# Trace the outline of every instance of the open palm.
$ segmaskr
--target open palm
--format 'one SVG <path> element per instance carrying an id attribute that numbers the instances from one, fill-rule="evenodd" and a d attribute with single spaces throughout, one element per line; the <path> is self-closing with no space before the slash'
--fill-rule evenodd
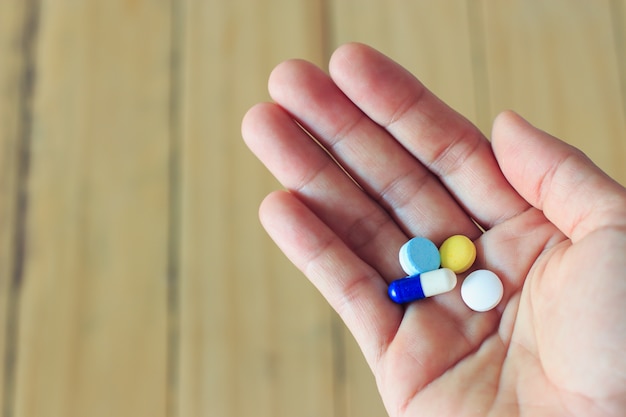
<path id="1" fill-rule="evenodd" d="M 626 191 L 595 167 L 582 153 L 538 130 L 513 113 L 505 112 L 495 120 L 491 144 L 473 125 L 445 105 L 399 65 L 364 45 L 348 44 L 336 51 L 330 63 L 330 75 L 304 61 L 289 61 L 277 67 L 270 78 L 270 92 L 276 103 L 259 103 L 248 112 L 242 126 L 244 138 L 251 149 L 288 190 L 271 193 L 261 205 L 260 216 L 265 228 L 283 251 L 317 287 L 351 330 L 374 374 L 386 408 L 391 416 L 487 416 L 520 415 L 625 416 L 626 408 Z M 459 290 L 401 307 L 391 302 L 385 293 L 388 283 L 403 276 L 397 257 L 400 246 L 412 236 L 426 236 L 438 244 L 453 234 L 464 234 L 476 242 L 478 257 L 474 267 L 494 270 L 504 282 L 504 299 L 496 309 L 481 314 L 472 311 L 462 303 Z"/>

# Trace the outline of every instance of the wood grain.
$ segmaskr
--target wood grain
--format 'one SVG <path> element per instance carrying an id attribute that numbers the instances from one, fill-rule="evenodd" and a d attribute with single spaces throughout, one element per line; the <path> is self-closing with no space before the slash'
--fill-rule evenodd
<path id="1" fill-rule="evenodd" d="M 266 84 L 271 68 L 286 58 L 300 57 L 320 63 L 323 54 L 320 2 L 280 0 L 251 3 L 244 0 L 224 2 L 185 2 L 182 22 L 184 45 L 181 64 L 182 92 L 180 96 L 182 186 L 181 190 L 180 405 L 180 416 L 249 416 L 334 415 L 334 375 L 330 309 L 303 276 L 292 267 L 269 240 L 258 221 L 257 208 L 265 194 L 278 186 L 242 143 L 239 125 L 244 113 L 254 102 L 267 99 Z"/>
<path id="2" fill-rule="evenodd" d="M 626 0 L 611 0 L 610 5 L 610 13 L 612 20 L 613 37 L 614 39 L 616 51 L 617 68 L 620 84 L 620 92 L 622 100 L 622 110 L 624 113 L 624 117 L 626 120 Z"/>
<path id="3" fill-rule="evenodd" d="M 32 90 L 28 77 L 29 72 L 28 67 L 32 66 L 32 37 L 28 32 L 28 2 L 9 1 L 0 3 L 0 54 L 2 61 L 0 68 L 0 359 L 0 409 L 4 415 L 12 412 L 14 391 L 17 311 L 22 261 L 24 217 L 22 213 L 25 202 L 24 178 L 28 168 L 26 153 L 28 143 L 30 110 Z"/>
<path id="4" fill-rule="evenodd" d="M 68 1 L 41 2 L 37 32 L 38 36 L 33 81 L 35 86 L 31 132 L 24 265 L 20 296 L 15 399 L 15 416 L 112 416 L 165 416 L 166 370 L 166 309 L 168 201 L 169 23 L 169 9 L 158 3 L 115 1 L 79 3 Z"/>

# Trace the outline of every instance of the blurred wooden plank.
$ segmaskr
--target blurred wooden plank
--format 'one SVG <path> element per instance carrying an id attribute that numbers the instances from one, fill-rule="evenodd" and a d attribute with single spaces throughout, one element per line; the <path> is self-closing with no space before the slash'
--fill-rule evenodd
<path id="1" fill-rule="evenodd" d="M 166 286 L 167 262 L 170 40 L 169 35 L 170 12 L 167 3 L 112 0 L 96 2 L 43 1 L 40 10 L 35 75 L 35 92 L 32 130 L 24 278 L 20 303 L 15 416 L 165 416 L 166 389 Z"/>
<path id="2" fill-rule="evenodd" d="M 330 309 L 299 271 L 295 270 L 269 240 L 258 221 L 256 208 L 265 194 L 278 186 L 242 142 L 239 126 L 244 113 L 255 102 L 267 99 L 265 88 L 271 68 L 286 58 L 299 57 L 319 63 L 323 58 L 320 2 L 280 0 L 251 2 L 244 0 L 199 2 L 189 0 L 182 3 L 181 24 L 184 46 L 181 68 L 183 91 L 178 105 L 181 116 L 182 214 L 180 304 L 181 323 L 179 416 L 254 416 L 333 415 L 334 375 Z"/>
<path id="3" fill-rule="evenodd" d="M 514 109 L 539 127 L 584 150 L 591 158 L 611 175 L 626 185 L 626 122 L 615 40 L 613 33 L 610 5 L 608 1 L 562 0 L 546 2 L 539 0 L 511 0 L 503 2 L 484 2 L 487 63 L 490 83 L 489 90 L 494 114 L 505 108 Z"/>
<path id="4" fill-rule="evenodd" d="M 611 11 L 613 34 L 616 50 L 616 55 L 621 87 L 622 106 L 626 119 L 626 0 L 611 0 Z"/>
<path id="5" fill-rule="evenodd" d="M 435 2 L 425 0 L 417 1 L 386 2 L 375 0 L 332 1 L 331 6 L 331 32 L 335 36 L 331 39 L 333 47 L 349 41 L 364 42 L 377 48 L 402 64 L 418 77 L 425 85 L 449 104 L 481 127 L 485 127 L 486 123 L 480 119 L 474 89 L 475 82 L 474 65 L 472 58 L 472 33 L 468 21 L 468 9 L 465 1 Z M 346 404 L 338 415 L 366 417 L 386 415 L 373 377 L 351 335 L 344 329 L 345 347 L 344 360 L 345 374 L 344 387 Z"/>
<path id="6" fill-rule="evenodd" d="M 19 208 L 23 201 L 20 197 L 20 192 L 23 185 L 24 173 L 27 168 L 23 155 L 26 144 L 28 114 L 30 105 L 28 94 L 30 90 L 27 77 L 27 68 L 30 64 L 28 55 L 33 52 L 28 44 L 31 40 L 27 33 L 27 29 L 29 6 L 28 2 L 16 0 L 0 2 L 0 91 L 0 409 L 5 416 L 12 412 L 12 400 L 14 385 L 15 345 L 19 283 L 14 277 L 19 274 L 18 263 L 18 249 L 16 244 L 20 240 L 21 230 L 17 223 L 22 224 Z"/>

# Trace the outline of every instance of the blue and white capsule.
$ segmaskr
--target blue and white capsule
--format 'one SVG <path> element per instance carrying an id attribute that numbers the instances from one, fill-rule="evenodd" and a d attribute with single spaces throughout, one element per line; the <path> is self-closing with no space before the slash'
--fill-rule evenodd
<path id="1" fill-rule="evenodd" d="M 399 304 L 403 304 L 440 294 L 448 292 L 454 289 L 457 283 L 457 276 L 452 270 L 445 268 L 441 268 L 435 270 L 414 275 L 391 282 L 388 288 L 388 295 L 392 301 Z"/>

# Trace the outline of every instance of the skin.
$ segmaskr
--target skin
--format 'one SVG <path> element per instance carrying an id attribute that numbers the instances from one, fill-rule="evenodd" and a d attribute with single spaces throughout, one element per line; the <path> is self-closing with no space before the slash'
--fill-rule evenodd
<path id="1" fill-rule="evenodd" d="M 260 220 L 274 241 L 322 293 L 356 338 L 374 375 L 390 416 L 624 416 L 626 407 L 626 190 L 595 166 L 582 152 L 534 127 L 513 112 L 504 112 L 494 120 L 491 143 L 467 120 L 449 108 L 402 67 L 364 44 L 347 44 L 333 54 L 328 74 L 308 62 L 294 60 L 281 63 L 272 73 L 268 84 L 274 103 L 259 103 L 248 111 L 241 126 L 247 144 L 286 189 L 270 193 L 260 206 Z M 388 283 L 404 275 L 397 259 L 398 248 L 411 236 L 426 236 L 438 245 L 453 234 L 464 234 L 476 242 L 478 256 L 473 268 L 459 276 L 459 283 L 472 270 L 483 268 L 496 272 L 504 283 L 504 299 L 495 309 L 484 313 L 472 312 L 460 299 L 460 284 L 452 292 L 403 306 L 392 303 L 385 294 Z"/>

